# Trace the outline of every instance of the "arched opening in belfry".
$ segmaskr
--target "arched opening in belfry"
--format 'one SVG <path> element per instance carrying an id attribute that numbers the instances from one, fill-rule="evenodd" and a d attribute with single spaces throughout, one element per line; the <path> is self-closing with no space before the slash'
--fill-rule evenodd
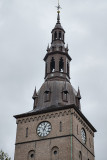
<path id="1" fill-rule="evenodd" d="M 64 65 L 63 58 L 61 56 L 59 63 L 59 72 L 64 72 Z"/>
<path id="2" fill-rule="evenodd" d="M 69 63 L 67 61 L 67 74 L 69 77 Z"/>
<path id="3" fill-rule="evenodd" d="M 63 35 L 63 42 L 64 40 L 64 33 Z"/>
<path id="4" fill-rule="evenodd" d="M 55 41 L 57 38 L 57 32 L 55 30 L 54 37 Z"/>
<path id="5" fill-rule="evenodd" d="M 53 57 L 52 58 L 50 64 L 50 72 L 55 72 L 55 61 Z"/>
<path id="6" fill-rule="evenodd" d="M 61 30 L 59 33 L 59 39 L 61 40 L 62 39 L 61 36 Z"/>

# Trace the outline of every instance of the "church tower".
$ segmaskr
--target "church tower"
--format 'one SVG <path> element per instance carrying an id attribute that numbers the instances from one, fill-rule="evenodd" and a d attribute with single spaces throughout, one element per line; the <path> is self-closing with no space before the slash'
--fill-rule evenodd
<path id="1" fill-rule="evenodd" d="M 14 116 L 16 119 L 17 126 L 17 130 L 15 148 L 15 160 L 95 160 L 94 149 L 94 133 L 96 130 L 83 114 L 81 111 L 81 107 L 80 103 L 81 95 L 78 87 L 78 91 L 75 90 L 70 82 L 70 63 L 72 59 L 68 53 L 69 49 L 67 44 L 65 48 L 65 31 L 62 26 L 60 22 L 60 6 L 58 3 L 57 12 L 57 21 L 55 26 L 52 31 L 52 38 L 51 45 L 47 47 L 47 52 L 44 58 L 45 64 L 45 81 L 41 87 L 38 92 L 34 90 L 33 98 L 34 102 L 33 109 L 29 112 Z"/>

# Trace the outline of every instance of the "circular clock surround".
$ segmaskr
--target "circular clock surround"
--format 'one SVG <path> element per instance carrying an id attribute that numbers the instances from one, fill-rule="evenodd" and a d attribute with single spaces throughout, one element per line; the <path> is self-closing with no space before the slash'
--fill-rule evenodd
<path id="1" fill-rule="evenodd" d="M 86 141 L 86 133 L 83 127 L 81 130 L 81 135 L 82 141 L 85 145 Z"/>
<path id="2" fill-rule="evenodd" d="M 37 130 L 36 131 L 38 136 L 40 137 L 44 137 L 48 136 L 51 131 L 52 127 L 50 122 L 44 121 L 38 124 L 40 125 L 37 126 Z"/>

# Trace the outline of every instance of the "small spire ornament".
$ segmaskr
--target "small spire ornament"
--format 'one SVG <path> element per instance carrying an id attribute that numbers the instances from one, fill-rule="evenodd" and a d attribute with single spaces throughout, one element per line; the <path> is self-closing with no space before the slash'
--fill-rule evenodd
<path id="1" fill-rule="evenodd" d="M 57 23 L 60 23 L 60 14 L 59 16 L 60 12 L 60 9 L 62 9 L 59 3 L 59 0 L 58 1 L 58 6 L 56 6 L 58 15 L 57 18 Z"/>
<path id="2" fill-rule="evenodd" d="M 57 13 L 60 13 L 60 9 L 62 9 L 59 3 L 59 0 L 58 1 L 58 6 L 56 6 L 57 9 Z"/>

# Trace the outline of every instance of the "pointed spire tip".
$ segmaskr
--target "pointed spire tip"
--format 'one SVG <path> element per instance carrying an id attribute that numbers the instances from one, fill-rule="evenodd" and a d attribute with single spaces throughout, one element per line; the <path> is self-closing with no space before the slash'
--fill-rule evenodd
<path id="1" fill-rule="evenodd" d="M 35 99 L 37 97 L 36 86 L 34 92 L 32 99 Z"/>
<path id="2" fill-rule="evenodd" d="M 78 87 L 78 93 L 77 94 L 78 98 L 82 99 L 81 98 L 81 96 L 79 86 Z"/>

